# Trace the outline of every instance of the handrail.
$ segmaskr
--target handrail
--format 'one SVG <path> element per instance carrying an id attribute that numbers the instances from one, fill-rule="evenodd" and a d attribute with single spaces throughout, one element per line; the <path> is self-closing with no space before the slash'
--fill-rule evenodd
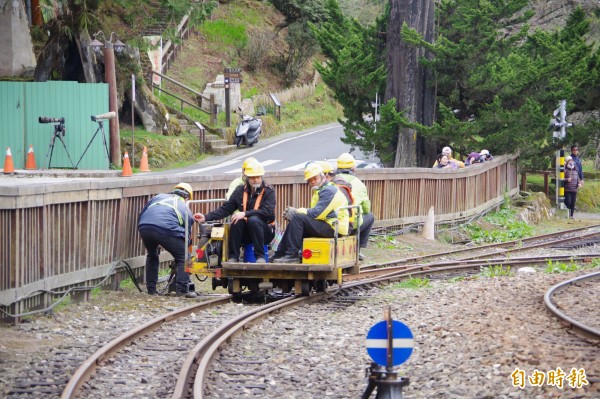
<path id="1" fill-rule="evenodd" d="M 178 82 L 173 79 L 166 76 L 156 71 L 151 71 L 151 77 L 152 87 L 173 97 L 181 101 L 181 109 L 183 112 L 183 102 L 197 109 L 210 115 L 210 123 L 214 125 L 217 120 L 217 113 L 214 98 L 214 94 L 209 97 L 205 96 L 198 92 Z M 155 84 L 153 79 L 153 75 L 157 75 L 162 78 L 182 88 L 191 92 L 198 98 L 208 102 L 209 110 L 204 109 L 200 106 L 178 96 L 162 88 Z"/>

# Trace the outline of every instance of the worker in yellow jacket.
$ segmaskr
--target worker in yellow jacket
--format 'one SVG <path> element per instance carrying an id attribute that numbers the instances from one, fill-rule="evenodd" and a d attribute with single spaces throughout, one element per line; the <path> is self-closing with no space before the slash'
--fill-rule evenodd
<path id="1" fill-rule="evenodd" d="M 355 159 L 350 153 L 342 153 L 337 160 L 337 165 L 336 178 L 342 179 L 351 185 L 352 195 L 354 199 L 354 205 L 359 205 L 361 209 L 358 221 L 358 227 L 360 232 L 359 243 L 359 248 L 366 248 L 368 244 L 368 239 L 374 223 L 374 216 L 371 212 L 371 203 L 366 186 L 359 178 L 354 175 L 355 169 Z M 365 255 L 359 251 L 359 259 L 364 261 Z M 356 222 L 354 226 L 356 230 Z"/>
<path id="2" fill-rule="evenodd" d="M 333 238 L 335 234 L 335 224 L 337 223 L 338 235 L 345 235 L 349 234 L 349 218 L 348 209 L 338 209 L 349 205 L 346 198 L 335 185 L 329 184 L 324 175 L 322 167 L 312 161 L 305 166 L 304 177 L 311 188 L 313 193 L 310 204 L 310 208 L 302 208 L 286 207 L 283 217 L 290 222 L 271 261 L 275 263 L 301 263 L 299 254 L 302 248 L 303 238 L 310 237 Z"/>

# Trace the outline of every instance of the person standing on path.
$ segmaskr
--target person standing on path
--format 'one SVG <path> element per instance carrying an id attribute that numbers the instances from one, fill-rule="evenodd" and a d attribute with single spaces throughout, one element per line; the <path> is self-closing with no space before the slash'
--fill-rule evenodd
<path id="1" fill-rule="evenodd" d="M 571 148 L 571 154 L 570 156 L 574 162 L 577 172 L 578 170 L 578 175 L 580 182 L 580 186 L 583 186 L 584 182 L 584 177 L 583 172 L 582 161 L 580 157 L 579 156 L 579 147 L 576 145 L 572 145 Z"/>
<path id="2" fill-rule="evenodd" d="M 579 176 L 574 160 L 570 156 L 566 158 L 565 173 L 565 187 L 564 185 L 565 194 L 564 201 L 565 205 L 569 211 L 569 218 L 574 219 L 574 214 L 577 194 L 578 188 L 582 186 Z"/>

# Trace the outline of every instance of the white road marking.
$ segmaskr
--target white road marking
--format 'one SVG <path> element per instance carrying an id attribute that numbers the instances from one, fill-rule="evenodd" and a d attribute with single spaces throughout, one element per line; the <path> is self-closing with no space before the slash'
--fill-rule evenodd
<path id="1" fill-rule="evenodd" d="M 268 160 L 260 163 L 263 165 L 261 166 L 265 167 L 282 161 L 280 160 Z M 234 169 L 224 172 L 226 174 L 236 174 L 241 172 L 240 168 L 235 168 L 237 169 Z"/>

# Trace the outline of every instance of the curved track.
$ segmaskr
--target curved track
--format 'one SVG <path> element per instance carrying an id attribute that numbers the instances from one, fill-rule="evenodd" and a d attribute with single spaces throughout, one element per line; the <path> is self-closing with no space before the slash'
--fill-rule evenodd
<path id="1" fill-rule="evenodd" d="M 203 397 L 206 374 L 212 359 L 218 348 L 230 338 L 260 318 L 286 307 L 323 299 L 335 294 L 339 297 L 353 300 L 352 290 L 360 289 L 409 278 L 421 277 L 429 277 L 435 274 L 452 276 L 478 273 L 482 266 L 502 264 L 503 266 L 544 264 L 549 260 L 573 260 L 584 261 L 600 256 L 600 254 L 589 254 L 578 256 L 562 255 L 555 257 L 550 256 L 514 258 L 501 258 L 481 259 L 496 255 L 500 252 L 495 250 L 484 255 L 470 255 L 460 260 L 432 262 L 427 264 L 417 264 L 409 262 L 448 255 L 448 253 L 429 255 L 385 263 L 385 268 L 361 271 L 360 280 L 351 281 L 335 291 L 314 295 L 310 297 L 289 298 L 258 307 L 238 306 L 238 311 L 226 315 L 197 334 L 189 337 L 188 342 L 199 342 L 191 351 L 186 347 L 178 350 L 189 353 L 181 366 L 168 366 L 173 373 L 180 369 L 178 379 L 174 386 L 162 391 L 160 397 L 186 398 L 190 397 L 199 398 Z M 107 363 L 118 363 L 111 356 L 118 357 L 118 352 L 132 342 L 138 346 L 144 346 L 133 341 L 141 339 L 145 335 L 159 330 L 166 324 L 177 324 L 177 330 L 188 327 L 179 320 L 193 313 L 230 302 L 229 295 L 218 299 L 193 305 L 157 318 L 148 323 L 117 338 L 94 354 L 76 371 L 63 392 L 62 398 L 70 398 L 84 391 L 90 393 L 89 388 L 99 383 L 92 380 L 86 383 L 99 366 L 105 367 Z M 597 236 L 598 232 L 579 234 L 589 228 L 582 228 L 560 233 L 529 239 L 536 247 L 552 245 L 559 241 L 563 243 L 571 239 L 576 240 L 587 239 L 590 235 Z M 121 366 L 113 371 L 98 373 L 100 377 L 109 379 L 100 382 L 102 395 L 106 396 L 108 387 L 115 384 L 106 375 L 118 375 L 120 370 L 129 366 Z M 487 248 L 504 246 L 506 251 L 523 248 L 520 241 L 489 246 Z M 482 249 L 478 247 L 449 252 L 455 254 Z M 198 329 L 198 324 L 191 324 L 194 330 Z M 356 296 L 357 301 L 365 296 Z M 182 358 L 180 352 L 178 359 Z"/>
<path id="2" fill-rule="evenodd" d="M 544 297 L 545 305 L 556 317 L 568 324 L 577 332 L 589 338 L 600 340 L 600 314 L 598 309 L 590 309 L 585 307 L 586 299 L 589 295 L 597 295 L 600 290 L 600 271 L 570 279 L 555 285 L 548 290 Z M 569 296 L 568 300 L 557 298 L 562 291 L 568 291 Z M 576 297 L 575 301 L 572 297 Z"/>

